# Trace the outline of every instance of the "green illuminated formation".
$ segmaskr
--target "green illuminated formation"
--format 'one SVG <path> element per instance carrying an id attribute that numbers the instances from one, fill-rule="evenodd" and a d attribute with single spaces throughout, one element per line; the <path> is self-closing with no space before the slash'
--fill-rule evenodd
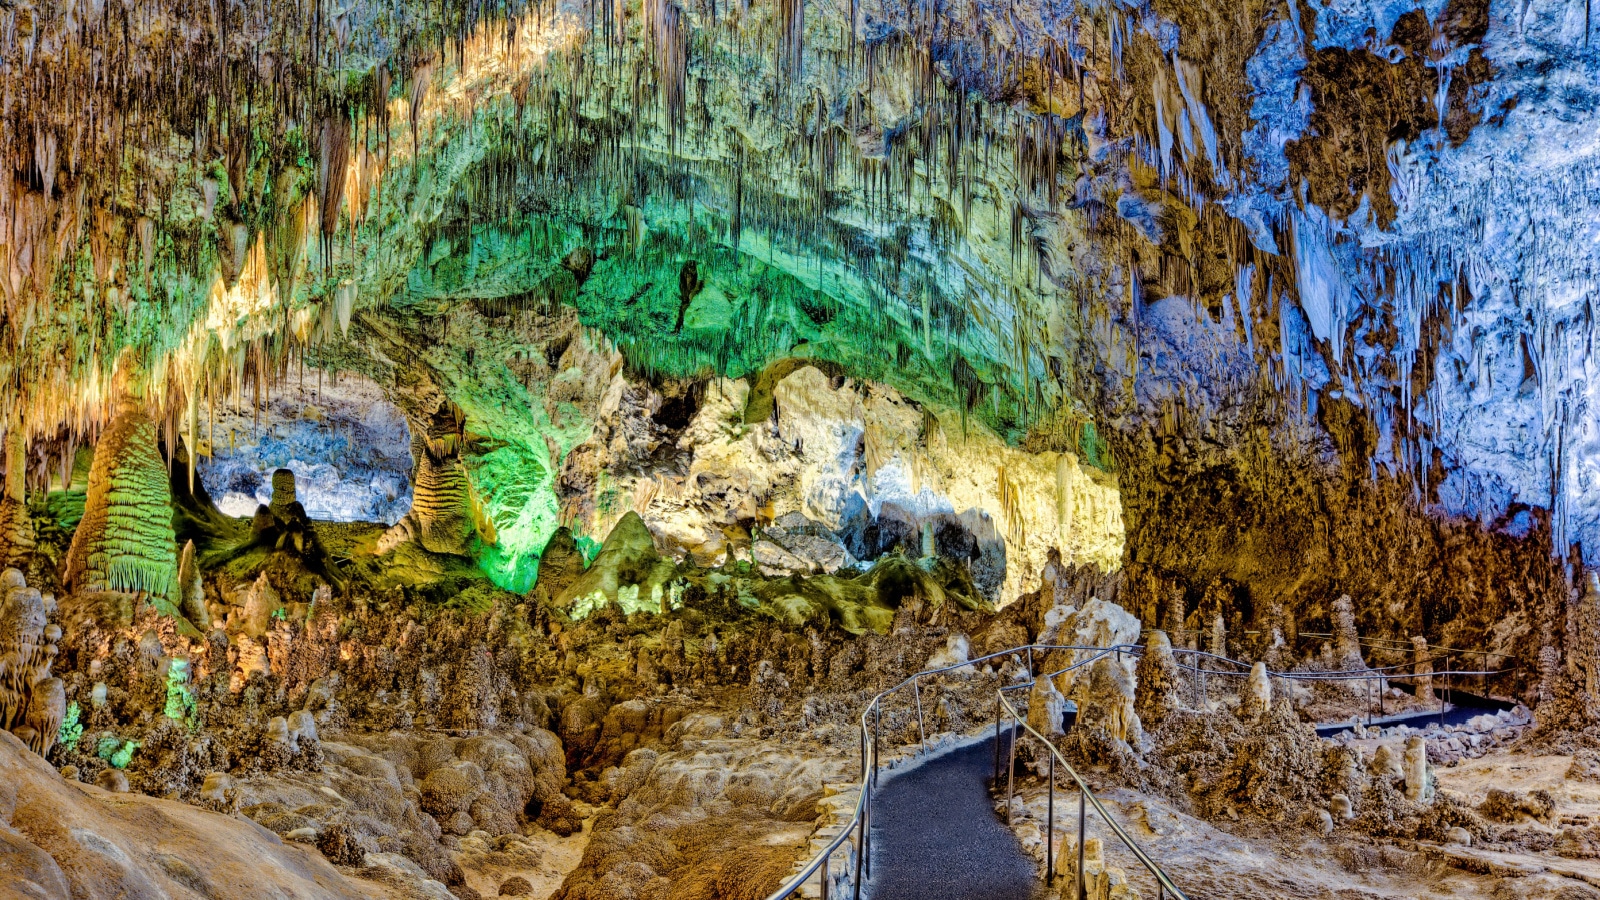
<path id="1" fill-rule="evenodd" d="M 130 401 L 125 403 L 100 440 L 90 472 L 86 508 L 72 540 L 66 564 L 64 582 L 76 593 L 142 594 L 171 610 L 178 593 L 177 561 L 168 476 L 157 450 L 155 424 Z"/>

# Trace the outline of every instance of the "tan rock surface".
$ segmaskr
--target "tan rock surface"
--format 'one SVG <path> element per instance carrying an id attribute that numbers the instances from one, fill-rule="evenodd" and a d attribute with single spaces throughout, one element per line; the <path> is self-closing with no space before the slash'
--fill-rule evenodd
<path id="1" fill-rule="evenodd" d="M 283 843 L 268 831 L 242 818 L 217 814 L 190 805 L 133 794 L 115 794 L 64 779 L 11 735 L 0 731 L 0 896 L 26 898 L 189 898 L 378 898 L 387 894 L 377 886 L 343 875 L 310 847 Z"/>

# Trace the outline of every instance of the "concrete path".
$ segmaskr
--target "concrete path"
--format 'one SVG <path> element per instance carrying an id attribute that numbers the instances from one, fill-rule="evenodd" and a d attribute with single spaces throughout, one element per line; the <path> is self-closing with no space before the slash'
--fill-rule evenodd
<path id="1" fill-rule="evenodd" d="M 1042 890 L 1033 860 L 1025 855 L 1018 841 L 995 811 L 986 786 L 993 773 L 994 737 L 941 752 L 893 775 L 883 771 L 873 802 L 871 879 L 863 893 L 872 900 L 1033 900 Z"/>

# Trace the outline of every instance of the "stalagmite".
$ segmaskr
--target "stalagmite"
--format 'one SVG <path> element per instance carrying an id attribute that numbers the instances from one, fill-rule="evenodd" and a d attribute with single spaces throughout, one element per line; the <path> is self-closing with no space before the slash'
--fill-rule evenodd
<path id="1" fill-rule="evenodd" d="M 180 557 L 178 572 L 178 589 L 180 593 L 179 610 L 197 629 L 204 631 L 209 630 L 211 624 L 209 611 L 206 605 L 204 587 L 196 556 L 197 552 L 193 540 L 186 542 Z"/>
<path id="2" fill-rule="evenodd" d="M 413 503 L 410 512 L 384 535 L 380 543 L 380 550 L 391 549 L 400 542 L 413 539 L 430 552 L 457 555 L 468 555 L 475 532 L 473 521 L 471 492 L 466 472 L 453 444 L 431 441 L 417 435 L 413 440 Z"/>
<path id="3" fill-rule="evenodd" d="M 1341 669 L 1348 670 L 1360 669 L 1365 667 L 1360 648 L 1360 644 L 1355 622 L 1353 602 L 1347 594 L 1340 597 L 1334 602 L 1332 616 L 1335 643 L 1334 648 L 1335 662 Z"/>
<path id="4" fill-rule="evenodd" d="M 1152 729 L 1159 727 L 1171 711 L 1178 708 L 1179 675 L 1180 671 L 1173 655 L 1169 638 L 1164 631 L 1154 631 L 1147 634 L 1145 650 L 1136 669 L 1135 711 L 1143 725 Z"/>
<path id="5" fill-rule="evenodd" d="M 65 566 L 64 583 L 76 594 L 142 595 L 170 610 L 177 594 L 177 562 L 168 476 L 157 449 L 155 424 L 141 411 L 131 390 L 125 389 L 118 413 L 98 443 L 90 473 L 84 515 L 74 535 Z M 117 603 L 114 617 L 125 619 L 132 614 L 131 604 Z M 102 609 L 100 615 L 112 614 L 112 609 Z"/>
<path id="6" fill-rule="evenodd" d="M 1063 725 L 1066 708 L 1066 699 L 1056 688 L 1051 679 L 1041 678 L 1035 682 L 1028 699 L 1027 721 L 1029 725 L 1047 738 L 1057 738 L 1064 733 Z"/>
<path id="7" fill-rule="evenodd" d="M 1425 707 L 1432 708 L 1437 702 L 1434 691 L 1432 677 L 1434 671 L 1427 640 L 1424 636 L 1417 635 L 1411 638 L 1415 660 L 1414 669 L 1417 676 L 1413 681 L 1416 699 Z"/>
<path id="8" fill-rule="evenodd" d="M 165 475 L 155 451 L 154 427 L 142 414 L 129 410 L 115 420 L 102 439 L 90 477 L 89 497 L 84 518 L 75 536 L 67 562 L 66 583 L 76 591 L 112 591 L 143 593 L 163 599 L 170 593 L 176 573 Z"/>
<path id="9" fill-rule="evenodd" d="M 0 573 L 0 729 L 11 730 L 36 753 L 46 754 L 55 741 L 65 710 L 64 688 L 61 680 L 52 676 L 52 667 L 58 652 L 57 646 L 61 633 L 59 627 L 48 623 L 49 604 L 41 592 L 27 586 L 21 573 L 13 568 Z"/>
<path id="10" fill-rule="evenodd" d="M 1434 784 L 1433 767 L 1428 760 L 1426 739 L 1419 735 L 1413 735 L 1408 738 L 1405 746 L 1403 766 L 1406 798 L 1414 802 L 1425 803 L 1433 799 L 1435 789 Z"/>
<path id="11" fill-rule="evenodd" d="M 26 506 L 27 438 L 20 417 L 13 415 L 7 426 L 4 438 L 5 477 L 0 496 L 0 564 L 15 564 L 24 561 L 34 548 L 35 540 L 32 522 Z"/>
<path id="12" fill-rule="evenodd" d="M 1218 613 L 1213 619 L 1208 636 L 1207 651 L 1215 656 L 1224 657 L 1228 655 L 1227 650 L 1226 625 L 1222 614 Z"/>
<path id="13" fill-rule="evenodd" d="M 1087 676 L 1081 675 L 1074 681 L 1070 698 L 1078 707 L 1078 727 L 1103 729 L 1108 738 L 1136 747 L 1142 742 L 1143 733 L 1140 719 L 1135 710 L 1135 680 L 1126 667 L 1111 657 L 1105 657 L 1091 664 Z"/>
<path id="14" fill-rule="evenodd" d="M 271 494 L 268 509 L 279 521 L 288 521 L 290 507 L 297 502 L 296 476 L 292 470 L 287 468 L 277 468 L 271 475 Z"/>
<path id="15" fill-rule="evenodd" d="M 1270 713 L 1272 704 L 1272 688 L 1265 662 L 1256 662 L 1252 668 L 1241 693 L 1240 715 L 1243 720 L 1254 722 L 1260 721 Z"/>

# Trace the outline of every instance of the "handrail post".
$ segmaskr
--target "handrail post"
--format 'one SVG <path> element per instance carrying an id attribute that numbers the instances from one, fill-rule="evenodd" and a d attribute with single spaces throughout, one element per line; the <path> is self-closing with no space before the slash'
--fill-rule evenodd
<path id="1" fill-rule="evenodd" d="M 864 776 L 862 788 L 864 798 L 862 804 L 862 812 L 857 821 L 856 861 L 853 894 L 853 900 L 860 900 L 863 884 L 866 861 L 866 831 L 867 819 L 869 815 L 871 798 L 870 782 Z"/>
<path id="2" fill-rule="evenodd" d="M 1077 900 L 1087 900 L 1087 892 L 1084 868 L 1085 862 L 1086 808 L 1087 787 L 1079 782 L 1080 796 L 1078 823 L 1077 866 L 1076 880 L 1077 884 Z"/>
<path id="3" fill-rule="evenodd" d="M 1008 742 L 1007 797 L 1006 809 L 1007 813 L 1007 826 L 1011 826 L 1014 818 L 1013 813 L 1012 800 L 1014 791 L 1017 717 L 1014 711 L 1010 738 Z"/>
<path id="4" fill-rule="evenodd" d="M 1047 873 L 1046 882 L 1047 886 L 1053 883 L 1055 875 L 1054 864 L 1053 831 L 1054 807 L 1055 755 L 1052 751 L 1049 755 L 1049 780 L 1047 810 L 1046 853 L 1047 857 Z"/>
<path id="5" fill-rule="evenodd" d="M 1200 696 L 1202 685 L 1200 677 L 1200 659 L 1190 656 L 1192 662 L 1189 671 L 1190 672 L 1192 693 L 1195 703 L 1195 708 L 1200 711 L 1204 712 L 1204 704 Z"/>
<path id="6" fill-rule="evenodd" d="M 1000 755 L 1001 719 L 1001 694 L 997 688 L 995 711 L 994 763 L 993 781 L 997 783 L 1000 776 Z"/>
<path id="7" fill-rule="evenodd" d="M 1029 680 L 1032 681 L 1034 676 L 1034 669 L 1035 667 L 1033 649 L 1033 645 L 1031 643 L 1028 647 L 1028 670 Z"/>
<path id="8" fill-rule="evenodd" d="M 1444 690 L 1446 699 L 1441 702 L 1441 710 L 1443 710 L 1446 703 L 1453 699 L 1453 695 L 1451 690 L 1452 684 L 1450 677 L 1450 672 L 1449 661 L 1447 657 L 1445 665 L 1445 683 Z"/>
<path id="9" fill-rule="evenodd" d="M 831 850 L 824 857 L 823 865 L 820 870 L 820 890 L 821 900 L 828 900 L 829 892 L 828 878 L 831 861 Z"/>
<path id="10" fill-rule="evenodd" d="M 918 719 L 920 752 L 925 753 L 927 748 L 923 718 L 923 709 L 920 697 L 920 681 L 914 678 L 913 683 Z"/>
<path id="11" fill-rule="evenodd" d="M 881 713 L 882 703 L 878 701 L 875 705 L 874 715 L 875 719 L 874 723 L 872 743 L 873 771 L 872 780 L 875 787 L 878 780 L 879 764 L 879 752 L 881 728 Z"/>
<path id="12" fill-rule="evenodd" d="M 862 826 L 862 836 L 863 858 L 862 875 L 870 880 L 871 859 L 870 844 L 871 840 L 872 814 L 871 804 L 873 785 L 868 784 L 867 800 L 864 806 L 864 822 Z M 858 877 L 858 891 L 859 889 L 859 879 Z"/>

